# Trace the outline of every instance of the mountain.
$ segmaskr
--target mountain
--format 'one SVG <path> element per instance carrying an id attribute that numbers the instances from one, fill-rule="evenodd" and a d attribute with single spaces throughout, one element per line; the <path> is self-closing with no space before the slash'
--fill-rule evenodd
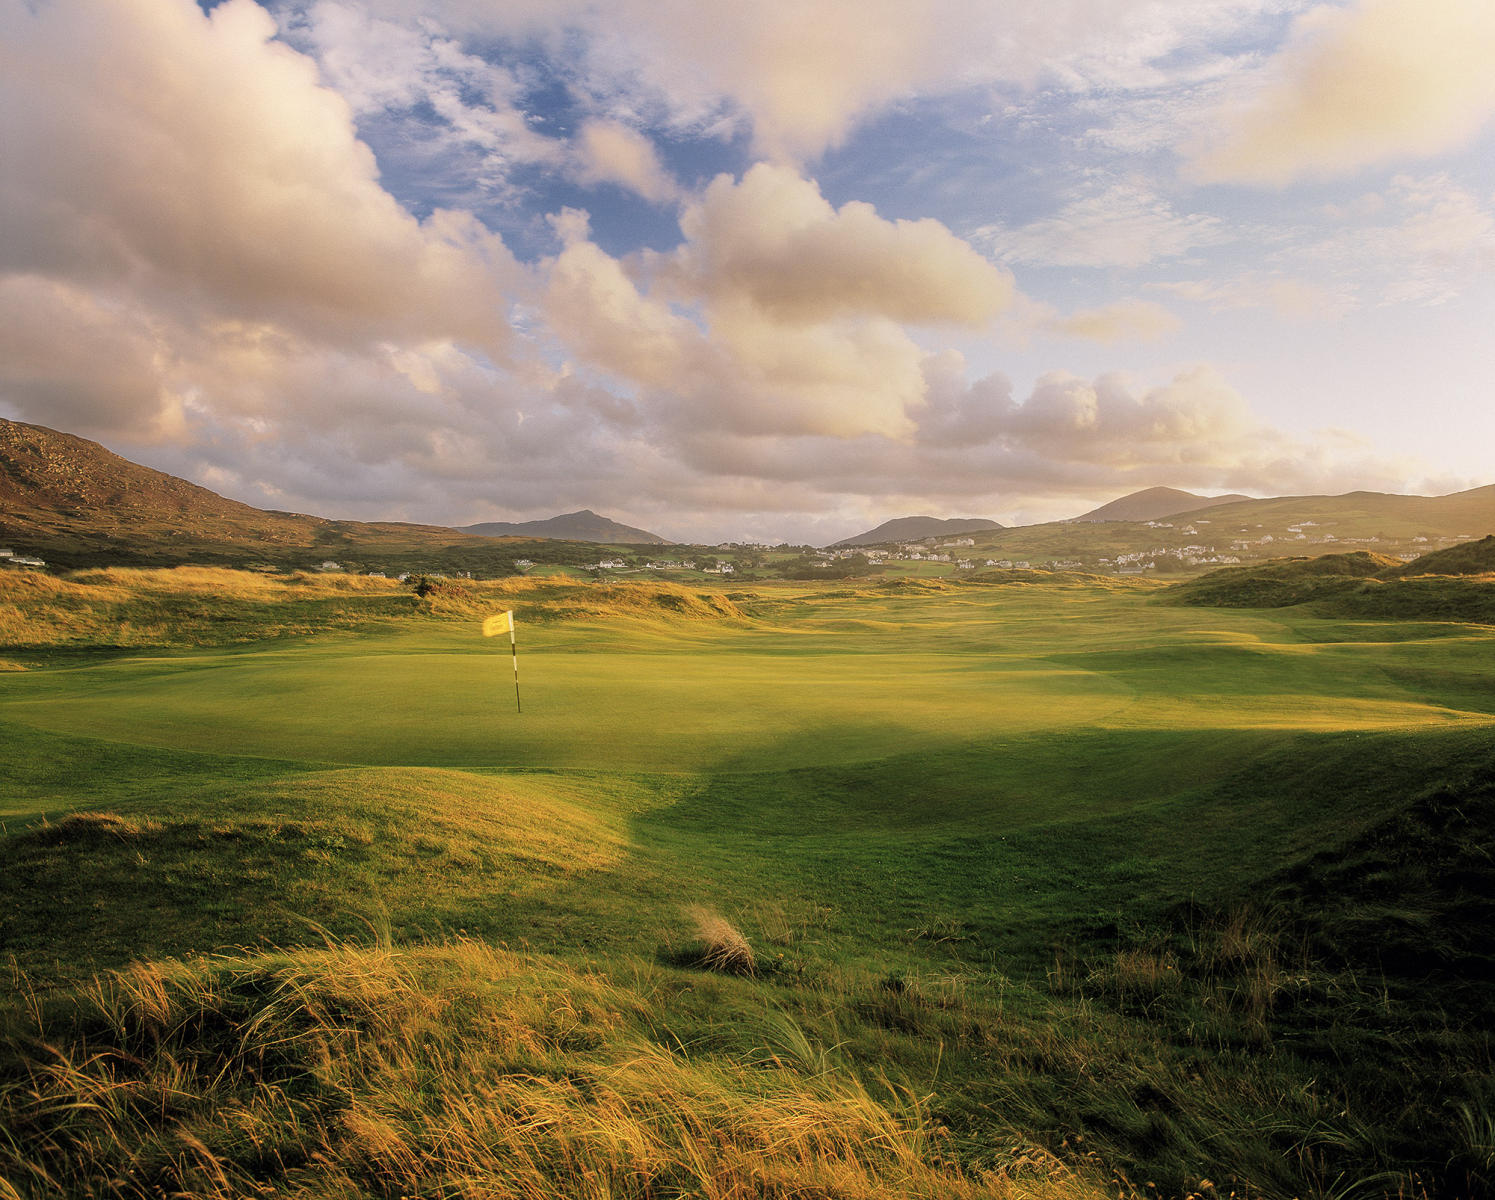
<path id="1" fill-rule="evenodd" d="M 403 523 L 346 521 L 260 509 L 224 497 L 182 479 L 132 462 L 92 441 L 44 427 L 0 418 L 0 546 L 68 568 L 98 565 L 271 565 L 290 568 L 318 567 L 326 559 L 364 570 L 512 570 L 514 558 L 525 554 L 525 542 L 475 536 L 446 527 Z M 575 550 L 583 562 L 587 550 Z"/>
<path id="2" fill-rule="evenodd" d="M 1153 487 L 1120 498 L 1073 519 L 1074 522 L 1147 521 L 1216 506 L 1250 500 L 1247 496 L 1236 494 L 1217 497 L 1206 497 L 1167 487 Z"/>
<path id="3" fill-rule="evenodd" d="M 460 532 L 483 537 L 516 537 L 579 541 L 597 544 L 642 544 L 663 545 L 672 544 L 666 539 L 652 533 L 618 523 L 589 510 L 579 511 L 546 519 L 519 523 L 487 522 L 458 528 Z"/>
<path id="4" fill-rule="evenodd" d="M 223 497 L 203 487 L 129 461 L 88 440 L 40 426 L 0 419 L 0 534 L 15 541 L 69 535 L 104 541 L 152 535 L 167 528 L 212 540 L 262 539 L 271 543 L 307 539 L 318 519 L 261 510 Z"/>
<path id="5" fill-rule="evenodd" d="M 912 516 L 890 520 L 869 531 L 834 543 L 834 548 L 865 546 L 904 541 L 916 541 L 934 537 L 949 536 L 1004 529 L 1000 523 L 986 519 L 972 518 L 941 519 L 925 516 Z"/>

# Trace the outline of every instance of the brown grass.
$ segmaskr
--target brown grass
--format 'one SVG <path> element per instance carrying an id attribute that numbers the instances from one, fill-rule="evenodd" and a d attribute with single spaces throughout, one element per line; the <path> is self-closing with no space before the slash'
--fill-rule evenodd
<path id="1" fill-rule="evenodd" d="M 778 1059 L 748 1063 L 691 1054 L 657 1035 L 643 995 L 555 964 L 470 942 L 405 952 L 343 947 L 292 956 L 138 965 L 63 997 L 10 1007 L 0 1058 L 0 1178 L 10 1181 L 2 1196 L 27 1200 L 63 1195 L 236 1197 L 460 1196 L 656 1200 L 671 1197 L 870 1200 L 888 1198 L 1096 1197 L 1101 1195 L 1054 1162 L 1013 1161 L 1004 1169 L 976 1172 L 955 1166 L 946 1137 L 912 1097 L 876 1098 L 852 1076 L 832 1071 L 804 1072 Z"/>
<path id="2" fill-rule="evenodd" d="M 745 936 L 732 924 L 713 910 L 697 906 L 688 910 L 688 915 L 694 925 L 696 944 L 692 955 L 701 967 L 724 974 L 751 976 L 757 974 L 757 963 L 751 947 Z"/>
<path id="3" fill-rule="evenodd" d="M 132 841 L 149 834 L 160 832 L 164 827 L 152 818 L 135 819 L 108 812 L 81 811 L 69 814 L 55 823 L 45 823 L 30 830 L 28 835 L 31 840 L 47 845 L 60 845 L 66 843 L 94 843 L 107 840 L 126 842 Z"/>
<path id="4" fill-rule="evenodd" d="M 371 577 L 308 573 L 278 576 L 219 568 L 181 567 L 169 569 L 103 568 L 57 577 L 38 572 L 0 571 L 0 646 L 35 648 L 65 645 L 136 647 L 226 644 L 360 626 L 411 612 L 414 606 L 397 581 Z"/>
<path id="5" fill-rule="evenodd" d="M 515 608 L 521 620 L 660 621 L 743 619 L 744 613 L 722 593 L 695 590 L 663 581 L 593 583 L 548 577 L 477 582 L 461 579 L 440 580 L 429 594 L 419 599 L 397 580 L 338 573 L 300 572 L 283 576 L 205 566 L 166 569 L 100 568 L 57 577 L 38 572 L 0 571 L 0 647 L 35 648 L 64 645 L 147 647 L 230 644 L 338 630 L 361 629 L 423 615 L 440 619 L 477 621 L 497 610 Z"/>

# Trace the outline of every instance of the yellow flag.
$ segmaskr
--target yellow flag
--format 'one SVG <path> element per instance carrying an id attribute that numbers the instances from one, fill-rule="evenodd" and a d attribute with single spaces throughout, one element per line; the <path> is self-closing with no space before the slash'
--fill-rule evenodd
<path id="1" fill-rule="evenodd" d="M 495 636 L 505 632 L 514 632 L 513 611 L 506 611 L 486 618 L 483 623 L 482 629 L 484 636 Z"/>

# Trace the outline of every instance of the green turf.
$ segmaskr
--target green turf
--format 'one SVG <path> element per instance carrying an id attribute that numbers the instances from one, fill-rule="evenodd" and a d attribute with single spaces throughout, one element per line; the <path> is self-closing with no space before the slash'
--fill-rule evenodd
<path id="1" fill-rule="evenodd" d="M 385 930 L 401 942 L 463 933 L 593 963 L 677 962 L 684 908 L 701 904 L 732 916 L 776 968 L 762 986 L 848 1054 L 936 1092 L 972 1156 L 993 1129 L 1023 1125 L 1055 1147 L 1084 1130 L 1118 1162 L 1183 1183 L 1234 1158 L 1266 1194 L 1284 1195 L 1360 1156 L 1411 1156 L 1417 1115 L 1380 1148 L 1337 1125 L 1345 1144 L 1317 1166 L 1276 1166 L 1279 1134 L 1251 1123 L 1279 1102 L 1300 1137 L 1340 1096 L 1357 1067 L 1322 1068 L 1285 1047 L 1255 1062 L 1269 1035 L 1317 1046 L 1337 986 L 1361 1003 L 1368 938 L 1343 977 L 1302 971 L 1293 1008 L 1269 1028 L 1248 1001 L 1248 960 L 1202 950 L 1226 916 L 1278 894 L 1301 906 L 1338 847 L 1374 845 L 1420 795 L 1472 796 L 1495 769 L 1495 629 L 1464 624 L 1334 621 L 1299 610 L 1198 609 L 1157 604 L 1155 590 L 1072 583 L 987 587 L 914 581 L 861 588 L 785 585 L 740 594 L 741 616 L 684 620 L 632 608 L 569 619 L 518 593 L 523 712 L 515 714 L 507 641 L 481 639 L 475 621 L 414 615 L 373 628 L 233 646 L 11 657 L 25 669 L 0 673 L 0 729 L 11 754 L 1 796 L 0 949 L 38 978 L 64 980 L 96 965 Z M 1408 1075 L 1427 1091 L 1473 1051 L 1451 1034 Z M 1401 1062 L 1439 1022 L 1426 996 L 1408 1011 L 1386 1063 Z M 1432 845 L 1467 874 L 1478 835 L 1441 816 Z M 1184 1109 L 1164 1128 L 1127 1063 L 1138 1057 Z M 1144 1012 L 1126 972 L 1147 957 L 1190 971 L 1187 984 L 1149 975 Z M 1411 921 L 1457 920 L 1422 876 Z M 709 1014 L 694 1015 L 700 1036 L 736 1044 Z M 1393 1096 L 1376 1112 L 1433 1112 Z M 1387 1020 L 1359 1014 L 1348 1027 L 1380 1030 Z M 66 813 L 101 811 L 120 819 L 65 821 Z M 997 1027 L 1011 1018 L 1013 1044 L 999 1052 Z M 1086 1082 L 1077 1054 L 1112 1082 Z M 1325 942 L 1295 915 L 1305 945 Z"/>

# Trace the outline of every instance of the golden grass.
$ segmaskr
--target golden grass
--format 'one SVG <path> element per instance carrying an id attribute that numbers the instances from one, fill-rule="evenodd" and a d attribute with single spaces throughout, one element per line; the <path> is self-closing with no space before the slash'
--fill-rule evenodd
<path id="1" fill-rule="evenodd" d="M 724 974 L 752 976 L 757 973 L 756 959 L 748 940 L 737 928 L 714 910 L 698 906 L 689 909 L 688 914 L 694 926 L 696 942 L 694 955 L 700 966 Z"/>
<path id="2" fill-rule="evenodd" d="M 964 1170 L 956 1164 L 946 1135 L 911 1096 L 877 1097 L 853 1076 L 828 1070 L 805 1073 L 776 1056 L 747 1063 L 689 1053 L 653 1031 L 650 1008 L 640 992 L 542 960 L 471 942 L 407 951 L 334 947 L 322 952 L 188 964 L 137 964 L 60 999 L 14 1006 L 0 1078 L 0 1173 L 12 1198 L 70 1195 L 236 1197 L 466 1196 L 611 1200 L 779 1198 L 1095 1198 L 1102 1192 L 1053 1161 L 1023 1156 L 994 1171 Z"/>
<path id="3" fill-rule="evenodd" d="M 672 621 L 736 619 L 745 616 L 735 603 L 721 593 L 699 590 L 665 581 L 611 582 L 592 583 L 553 577 L 520 577 L 485 582 L 445 581 L 425 598 L 428 611 L 437 616 L 480 618 L 498 609 L 513 608 L 520 619 L 565 620 L 605 620 L 623 618 Z"/>
<path id="4" fill-rule="evenodd" d="M 424 614 L 441 619 L 478 620 L 504 607 L 518 610 L 522 620 L 714 621 L 745 616 L 727 596 L 660 581 L 609 583 L 526 577 L 494 581 L 442 580 L 419 601 L 398 580 L 338 573 L 300 572 L 284 575 L 208 567 L 153 569 L 112 567 L 85 570 L 63 577 L 24 571 L 0 571 L 0 648 L 90 644 L 126 647 L 223 644 L 352 628 Z"/>
<path id="5" fill-rule="evenodd" d="M 361 624 L 374 617 L 394 615 L 390 603 L 398 604 L 404 590 L 397 581 L 372 577 L 309 573 L 280 576 L 221 568 L 179 567 L 167 569 L 99 568 L 57 577 L 38 572 L 0 571 L 0 646 L 39 647 L 71 644 L 146 647 L 252 641 L 264 637 L 296 635 Z"/>
<path id="6" fill-rule="evenodd" d="M 40 843 L 53 845 L 78 842 L 97 842 L 102 840 L 133 841 L 143 836 L 161 831 L 163 826 L 151 818 L 127 818 L 111 812 L 93 811 L 72 812 L 55 823 L 43 823 L 30 831 L 30 836 Z"/>
<path id="7" fill-rule="evenodd" d="M 285 779 L 258 783 L 243 794 L 231 793 L 226 799 L 267 811 L 312 811 L 405 828 L 452 859 L 503 856 L 562 875 L 614 867 L 628 849 L 624 832 L 589 804 L 586 795 L 570 795 L 571 784 L 548 776 L 500 778 L 442 768 L 392 767 L 388 768 L 350 768 L 298 774 Z"/>

